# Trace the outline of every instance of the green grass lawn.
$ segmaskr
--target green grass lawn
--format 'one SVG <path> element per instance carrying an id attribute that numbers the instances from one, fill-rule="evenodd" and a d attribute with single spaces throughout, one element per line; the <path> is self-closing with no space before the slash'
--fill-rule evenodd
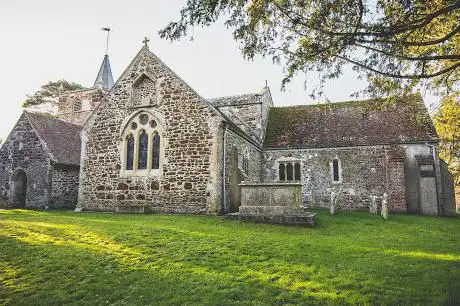
<path id="1" fill-rule="evenodd" d="M 141 215 L 10 210 L 0 212 L 0 304 L 48 305 L 75 304 L 156 304 L 264 304 L 460 304 L 460 220 L 418 216 L 392 215 L 390 221 L 383 221 L 380 217 L 358 212 L 343 212 L 331 217 L 324 211 L 319 211 L 319 225 L 316 229 L 251 223 L 225 220 L 221 217 L 202 216 Z"/>

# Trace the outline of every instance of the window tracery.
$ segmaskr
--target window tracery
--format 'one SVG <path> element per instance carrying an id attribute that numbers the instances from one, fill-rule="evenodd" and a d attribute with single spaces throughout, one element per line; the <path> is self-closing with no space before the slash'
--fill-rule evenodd
<path id="1" fill-rule="evenodd" d="M 122 163 L 121 171 L 122 175 L 131 176 L 142 176 L 160 174 L 157 172 L 160 168 L 161 162 L 160 158 L 162 154 L 161 129 L 153 115 L 147 112 L 139 112 L 130 119 L 124 126 L 125 127 L 122 134 L 122 140 L 121 165 Z"/>

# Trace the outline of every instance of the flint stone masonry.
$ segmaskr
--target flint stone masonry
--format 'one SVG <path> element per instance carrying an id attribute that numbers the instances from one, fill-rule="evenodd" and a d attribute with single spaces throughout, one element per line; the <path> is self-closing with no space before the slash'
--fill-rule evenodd
<path id="1" fill-rule="evenodd" d="M 225 188 L 225 194 L 226 204 L 223 213 L 236 212 L 241 204 L 241 190 L 240 183 L 244 181 L 249 182 L 260 182 L 261 178 L 261 172 L 262 156 L 259 148 L 245 138 L 230 130 L 227 130 L 225 137 L 225 171 L 226 175 Z M 241 166 L 242 162 L 241 160 L 245 152 L 247 152 L 249 157 L 248 161 L 249 163 L 247 174 L 244 172 Z"/>
<path id="2" fill-rule="evenodd" d="M 52 178 L 52 191 L 51 206 L 55 208 L 73 208 L 77 205 L 78 192 L 79 170 L 79 166 L 64 166 L 56 165 L 53 167 Z"/>
<path id="3" fill-rule="evenodd" d="M 431 214 L 453 213 L 452 181 L 439 159 L 436 133 L 420 94 L 396 99 L 386 108 L 384 100 L 355 101 L 317 105 L 301 105 L 289 107 L 274 107 L 268 86 L 258 93 L 204 100 L 145 46 L 140 51 L 113 87 L 108 58 L 106 54 L 95 85 L 111 90 L 95 88 L 61 93 L 58 106 L 58 120 L 25 112 L 0 150 L 0 196 L 11 203 L 11 194 L 22 201 L 24 194 L 18 192 L 27 178 L 25 207 L 74 207 L 78 192 L 77 210 L 206 214 L 228 214 L 229 218 L 288 224 L 314 225 L 316 217 L 306 212 L 306 208 L 319 207 L 329 208 L 334 201 L 337 210 L 346 209 L 378 210 L 385 194 L 389 211 Z"/>
<path id="4" fill-rule="evenodd" d="M 22 114 L 10 135 L 0 149 L 0 189 L 2 199 L 8 203 L 9 207 L 13 207 L 12 198 L 12 177 L 15 171 L 22 170 L 26 172 L 27 180 L 26 201 L 25 208 L 42 208 L 49 205 L 49 200 L 50 164 L 50 160 L 40 140 L 36 134 L 26 115 Z"/>
<path id="5" fill-rule="evenodd" d="M 15 186 L 14 178 L 17 171 L 24 171 L 26 177 L 25 194 L 25 208 L 74 208 L 77 202 L 79 167 L 75 159 L 74 151 L 80 148 L 78 134 L 80 127 L 46 116 L 24 112 L 0 150 L 0 196 L 11 208 L 18 204 L 13 198 L 16 189 L 16 194 L 19 192 Z M 24 191 L 21 185 L 20 190 Z"/>
<path id="6" fill-rule="evenodd" d="M 371 147 L 340 148 L 322 149 L 286 150 L 268 150 L 264 152 L 264 163 L 263 182 L 275 182 L 279 180 L 278 169 L 279 162 L 289 161 L 294 162 L 300 162 L 301 166 L 302 201 L 305 206 L 329 208 L 330 204 L 330 195 L 332 191 L 337 193 L 342 187 L 342 191 L 338 203 L 340 209 L 367 209 L 371 200 L 370 195 L 380 196 L 385 192 L 386 180 L 386 161 L 385 150 L 383 146 L 375 146 Z M 334 183 L 331 171 L 331 163 L 336 157 L 340 160 L 342 168 L 342 183 Z"/>
<path id="7" fill-rule="evenodd" d="M 58 108 L 58 118 L 64 121 L 69 122 L 73 124 L 79 125 L 83 125 L 87 120 L 92 113 L 93 110 L 98 106 L 102 99 L 105 94 L 105 91 L 99 88 L 93 88 L 89 89 L 79 90 L 75 91 L 62 93 L 59 97 Z M 80 110 L 76 110 L 75 107 L 76 103 L 78 103 L 82 106 Z"/>
<path id="8" fill-rule="evenodd" d="M 241 129 L 255 140 L 259 142 L 263 142 L 268 121 L 269 108 L 274 105 L 268 87 L 265 87 L 261 93 L 248 94 L 235 96 L 216 98 L 209 100 L 213 105 Z"/>
<path id="9" fill-rule="evenodd" d="M 220 209 L 221 178 L 220 174 L 222 133 L 220 127 L 222 120 L 215 109 L 197 94 L 145 47 L 139 53 L 128 68 L 89 119 L 82 133 L 82 158 L 78 207 L 90 210 L 113 211 L 118 207 L 133 205 L 145 205 L 151 212 L 166 212 L 204 214 L 218 213 Z M 151 114 L 162 127 L 161 144 L 164 148 L 163 166 L 156 177 L 149 176 L 124 178 L 120 177 L 121 162 L 120 134 L 126 121 L 140 109 L 132 109 L 131 102 L 133 82 L 144 73 L 155 78 L 158 101 L 156 106 L 141 108 Z"/>

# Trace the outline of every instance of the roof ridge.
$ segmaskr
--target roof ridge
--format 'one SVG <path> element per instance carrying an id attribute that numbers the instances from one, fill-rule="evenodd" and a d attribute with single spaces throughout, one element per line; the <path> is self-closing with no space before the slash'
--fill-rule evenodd
<path id="1" fill-rule="evenodd" d="M 254 95 L 254 96 L 261 95 L 261 93 L 252 92 L 250 93 L 242 94 L 230 95 L 224 96 L 220 96 L 212 98 L 207 98 L 207 100 L 214 100 L 226 98 L 231 98 L 247 96 Z"/>
<path id="2" fill-rule="evenodd" d="M 24 109 L 24 114 L 25 112 L 26 116 L 32 115 L 33 116 L 37 116 L 46 119 L 58 121 L 61 123 L 68 125 L 75 126 L 73 127 L 81 128 L 81 126 L 76 124 L 65 121 L 61 119 L 50 116 L 45 115 L 42 113 L 32 112 L 25 110 Z"/>
<path id="3" fill-rule="evenodd" d="M 373 103 L 382 102 L 386 101 L 390 99 L 394 98 L 397 103 L 402 101 L 402 99 L 411 98 L 419 98 L 420 101 L 424 101 L 418 93 L 413 93 L 406 96 L 390 96 L 382 98 L 371 98 L 356 100 L 335 101 L 333 102 L 331 101 L 324 103 L 299 104 L 282 106 L 272 106 L 275 108 L 279 108 L 302 107 L 308 107 L 331 106 L 336 106 L 345 104 L 349 105 L 354 104 L 353 106 L 358 106 L 355 104 Z"/>

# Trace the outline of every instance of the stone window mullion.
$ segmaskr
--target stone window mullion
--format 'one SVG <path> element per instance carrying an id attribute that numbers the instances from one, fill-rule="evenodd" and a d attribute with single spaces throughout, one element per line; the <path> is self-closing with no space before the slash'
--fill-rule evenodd
<path id="1" fill-rule="evenodd" d="M 287 164 L 288 163 L 284 162 L 283 163 L 285 167 L 284 168 L 285 172 L 284 176 L 285 174 L 284 178 L 285 176 L 285 181 L 287 181 Z"/>
<path id="2" fill-rule="evenodd" d="M 147 162 L 147 169 L 148 171 L 152 170 L 153 151 L 153 138 L 154 132 L 149 132 L 148 135 L 148 145 Z"/>
<path id="3" fill-rule="evenodd" d="M 121 144 L 121 148 L 122 148 L 120 152 L 121 152 L 121 168 L 122 172 L 126 171 L 127 161 L 127 153 L 128 155 L 127 149 L 127 145 L 128 143 L 126 139 L 127 136 L 123 136 L 122 139 Z"/>
<path id="4" fill-rule="evenodd" d="M 133 171 L 137 171 L 138 170 L 139 152 L 139 142 L 140 134 L 138 133 L 136 133 L 134 139 L 134 160 Z"/>

